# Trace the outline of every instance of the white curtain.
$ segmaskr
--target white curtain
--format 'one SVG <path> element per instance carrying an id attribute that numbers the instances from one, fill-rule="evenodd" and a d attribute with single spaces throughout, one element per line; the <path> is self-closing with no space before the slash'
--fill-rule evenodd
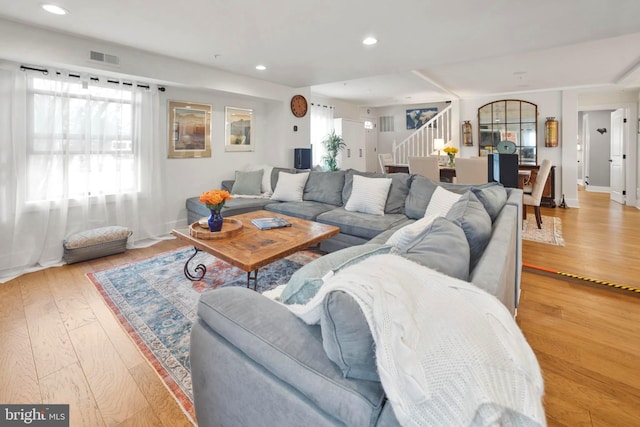
<path id="1" fill-rule="evenodd" d="M 326 148 L 322 142 L 330 132 L 334 129 L 333 118 L 334 107 L 312 103 L 310 112 L 311 112 L 310 132 L 312 148 L 312 161 L 313 165 L 319 165 L 324 166 L 323 157 L 326 156 Z"/>
<path id="2" fill-rule="evenodd" d="M 128 248 L 147 246 L 160 239 L 171 238 L 167 235 L 163 189 L 164 169 L 164 146 L 159 139 L 159 105 L 157 88 L 143 89 L 134 84 L 102 83 L 89 78 L 50 76 L 0 68 L 0 250 L 0 283 L 29 271 L 62 264 L 63 240 L 76 232 L 109 225 L 127 226 L 133 233 L 128 242 Z"/>

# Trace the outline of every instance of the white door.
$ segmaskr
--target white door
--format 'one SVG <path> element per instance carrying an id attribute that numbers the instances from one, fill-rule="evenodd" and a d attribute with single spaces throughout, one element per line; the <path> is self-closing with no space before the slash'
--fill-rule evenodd
<path id="1" fill-rule="evenodd" d="M 583 125 L 582 129 L 583 141 L 582 147 L 583 155 L 583 168 L 582 175 L 585 188 L 589 185 L 589 156 L 590 144 L 589 121 L 589 114 L 585 113 L 583 116 Z"/>
<path id="2" fill-rule="evenodd" d="M 378 168 L 377 141 L 377 118 L 369 118 L 365 120 L 365 141 L 366 163 L 366 172 L 376 172 Z"/>
<path id="3" fill-rule="evenodd" d="M 611 129 L 610 162 L 610 200 L 623 204 L 625 203 L 625 199 L 624 192 L 625 188 L 624 153 L 624 109 L 618 109 L 611 113 Z"/>

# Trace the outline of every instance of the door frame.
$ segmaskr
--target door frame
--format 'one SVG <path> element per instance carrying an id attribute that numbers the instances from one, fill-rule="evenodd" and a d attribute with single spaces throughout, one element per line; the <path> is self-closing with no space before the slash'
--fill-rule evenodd
<path id="1" fill-rule="evenodd" d="M 584 106 L 578 105 L 578 111 L 586 112 L 591 111 L 609 110 L 624 109 L 627 120 L 627 125 L 624 130 L 623 135 L 624 140 L 623 145 L 624 153 L 626 156 L 624 169 L 625 173 L 626 203 L 633 206 L 640 208 L 638 205 L 639 201 L 636 195 L 637 189 L 636 172 L 638 169 L 637 144 L 638 120 L 637 122 L 638 108 L 636 104 L 620 102 L 616 103 L 596 105 L 588 105 Z"/>

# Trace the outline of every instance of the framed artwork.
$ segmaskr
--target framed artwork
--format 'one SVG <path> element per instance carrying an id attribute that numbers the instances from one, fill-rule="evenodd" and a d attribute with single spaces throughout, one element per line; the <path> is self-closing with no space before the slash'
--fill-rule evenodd
<path id="1" fill-rule="evenodd" d="M 424 108 L 412 109 L 406 110 L 406 130 L 418 129 L 430 120 L 436 115 L 438 111 L 437 106 L 432 108 Z"/>
<path id="2" fill-rule="evenodd" d="M 225 151 L 254 151 L 254 144 L 252 132 L 252 124 L 253 110 L 231 107 L 225 107 L 225 122 L 226 126 L 225 141 Z"/>
<path id="3" fill-rule="evenodd" d="M 168 112 L 168 133 L 169 145 L 168 158 L 188 158 L 211 157 L 211 118 L 212 106 L 209 105 L 175 101 L 169 101 Z"/>

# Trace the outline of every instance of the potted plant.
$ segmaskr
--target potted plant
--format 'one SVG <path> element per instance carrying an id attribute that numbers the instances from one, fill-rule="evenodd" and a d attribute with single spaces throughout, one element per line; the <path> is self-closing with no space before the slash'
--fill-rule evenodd
<path id="1" fill-rule="evenodd" d="M 325 146 L 327 151 L 327 155 L 323 157 L 327 170 L 331 171 L 335 171 L 339 170 L 337 163 L 337 156 L 341 150 L 345 148 L 346 144 L 341 136 L 336 134 L 334 129 L 325 138 L 322 142 Z"/>

